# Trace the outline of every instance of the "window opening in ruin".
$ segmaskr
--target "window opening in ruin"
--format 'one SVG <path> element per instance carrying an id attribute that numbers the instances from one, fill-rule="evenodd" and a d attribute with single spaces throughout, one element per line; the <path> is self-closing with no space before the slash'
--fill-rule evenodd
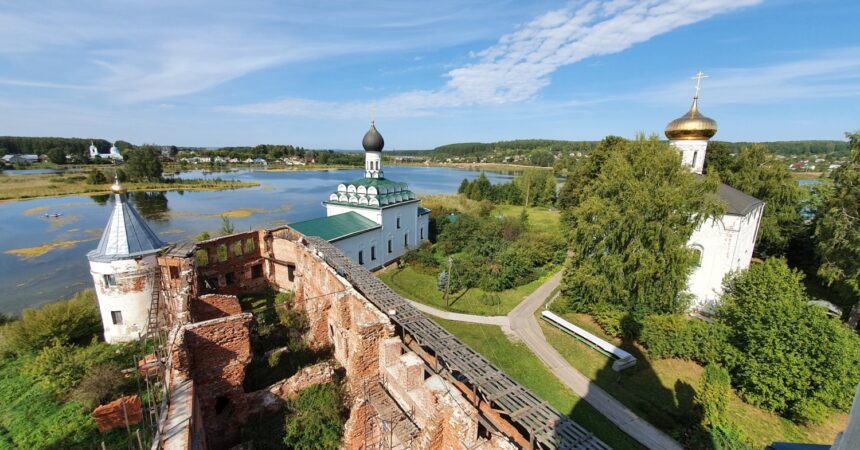
<path id="1" fill-rule="evenodd" d="M 263 276 L 263 271 L 262 264 L 256 264 L 251 267 L 251 277 L 254 278 L 259 278 Z"/>
<path id="2" fill-rule="evenodd" d="M 103 274 L 104 284 L 108 287 L 116 287 L 117 283 L 116 276 L 112 274 L 105 274 L 104 276 Z"/>
<path id="3" fill-rule="evenodd" d="M 170 266 L 169 269 L 169 273 L 170 279 L 177 279 L 181 276 L 180 275 L 179 267 L 175 266 Z"/>
<path id="4" fill-rule="evenodd" d="M 289 265 L 287 266 L 288 274 L 288 280 L 291 282 L 293 282 L 295 277 L 295 266 L 293 265 Z"/>
<path id="5" fill-rule="evenodd" d="M 371 246 L 371 261 L 376 260 L 376 257 L 375 246 Z"/>
<path id="6" fill-rule="evenodd" d="M 216 252 L 218 257 L 218 262 L 223 262 L 227 261 L 228 257 L 227 247 L 226 244 L 222 244 L 217 247 L 217 248 Z"/>
<path id="7" fill-rule="evenodd" d="M 235 277 L 233 272 L 231 272 L 225 274 L 225 284 L 228 285 L 228 286 L 233 284 L 235 280 Z"/>
<path id="8" fill-rule="evenodd" d="M 122 325 L 123 323 L 122 315 L 121 311 L 111 311 L 112 324 L 117 325 Z"/>
<path id="9" fill-rule="evenodd" d="M 389 239 L 387 245 L 388 243 L 388 253 L 392 253 L 392 240 Z"/>
<path id="10" fill-rule="evenodd" d="M 359 264 L 364 264 L 363 255 L 363 251 L 359 251 L 358 254 L 358 260 Z"/>
<path id="11" fill-rule="evenodd" d="M 250 238 L 245 241 L 245 245 L 244 252 L 246 254 L 254 252 L 256 247 L 255 246 L 255 242 L 253 238 Z"/>
<path id="12" fill-rule="evenodd" d="M 200 249 L 196 251 L 197 266 L 203 267 L 207 266 L 209 262 L 208 251 L 205 249 Z"/>
<path id="13" fill-rule="evenodd" d="M 238 241 L 232 244 L 232 251 L 234 256 L 239 256 L 243 255 L 242 242 Z"/>
<path id="14" fill-rule="evenodd" d="M 330 323 L 329 326 L 329 335 L 333 342 L 334 339 L 334 332 L 333 327 Z"/>
<path id="15" fill-rule="evenodd" d="M 216 415 L 219 415 L 229 406 L 230 402 L 229 398 L 225 396 L 219 396 L 216 400 L 215 407 L 215 411 Z"/>
<path id="16" fill-rule="evenodd" d="M 399 229 L 401 228 L 401 219 L 398 217 L 396 220 L 396 228 Z"/>

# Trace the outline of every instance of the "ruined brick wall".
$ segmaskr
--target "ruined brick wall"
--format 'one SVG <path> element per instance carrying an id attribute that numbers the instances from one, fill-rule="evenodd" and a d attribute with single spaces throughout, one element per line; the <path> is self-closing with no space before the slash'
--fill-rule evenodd
<path id="1" fill-rule="evenodd" d="M 236 296 L 232 295 L 214 294 L 208 294 L 194 298 L 191 303 L 191 317 L 193 322 L 199 322 L 228 316 L 241 313 L 241 307 Z"/>
<path id="2" fill-rule="evenodd" d="M 212 239 L 198 243 L 196 247 L 196 253 L 198 280 L 197 290 L 202 293 L 211 292 L 234 294 L 259 291 L 268 285 L 266 265 L 261 248 L 265 231 L 257 230 Z"/>
<path id="3" fill-rule="evenodd" d="M 182 328 L 184 332 L 182 349 L 176 350 L 175 367 L 178 371 L 188 374 L 193 381 L 207 439 L 212 449 L 226 448 L 237 443 L 239 439 L 239 425 L 245 422 L 248 412 L 248 406 L 243 386 L 246 368 L 251 359 L 251 352 L 249 336 L 252 316 L 249 312 L 187 325 Z"/>
<path id="4" fill-rule="evenodd" d="M 193 257 L 168 255 L 158 257 L 158 262 L 161 272 L 161 285 L 162 291 L 161 300 L 164 312 L 160 318 L 165 320 L 165 324 L 169 327 L 183 324 L 189 320 L 189 310 L 191 299 L 197 295 L 196 288 L 196 272 L 195 261 Z"/>

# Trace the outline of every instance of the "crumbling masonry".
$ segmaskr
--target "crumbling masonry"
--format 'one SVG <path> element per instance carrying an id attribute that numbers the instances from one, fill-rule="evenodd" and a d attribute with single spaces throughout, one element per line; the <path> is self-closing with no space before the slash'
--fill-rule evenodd
<path id="1" fill-rule="evenodd" d="M 245 368 L 252 356 L 249 338 L 252 314 L 242 312 L 234 295 L 257 291 L 268 286 L 277 290 L 295 292 L 293 307 L 306 311 L 310 326 L 304 338 L 311 348 L 332 348 L 336 362 L 343 368 L 351 405 L 342 444 L 344 449 L 513 449 L 522 448 L 607 449 L 601 441 L 527 390 L 425 316 L 372 275 L 322 239 L 304 237 L 287 227 L 235 234 L 202 242 L 173 245 L 158 258 L 162 287 L 155 328 L 169 331 L 164 359 L 169 396 L 160 415 L 156 447 L 174 449 L 229 448 L 240 443 L 239 429 L 253 416 L 276 410 L 280 399 L 291 396 L 312 384 L 331 382 L 335 368 L 326 363 L 304 369 L 294 376 L 260 391 L 244 392 Z"/>

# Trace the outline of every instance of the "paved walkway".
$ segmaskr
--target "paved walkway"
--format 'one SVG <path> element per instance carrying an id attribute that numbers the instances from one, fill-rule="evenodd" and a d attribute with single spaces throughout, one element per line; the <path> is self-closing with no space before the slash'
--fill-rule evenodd
<path id="1" fill-rule="evenodd" d="M 639 417 L 574 368 L 547 342 L 534 314 L 548 299 L 550 295 L 560 283 L 563 272 L 559 272 L 522 301 L 508 316 L 482 316 L 447 312 L 409 300 L 413 305 L 421 311 L 444 319 L 509 327 L 551 371 L 556 377 L 627 434 L 649 449 L 670 450 L 682 450 L 681 446 L 669 436 Z"/>

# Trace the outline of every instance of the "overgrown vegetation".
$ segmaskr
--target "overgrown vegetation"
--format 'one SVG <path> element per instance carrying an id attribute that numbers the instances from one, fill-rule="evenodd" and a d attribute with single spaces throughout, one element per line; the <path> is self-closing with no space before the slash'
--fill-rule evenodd
<path id="1" fill-rule="evenodd" d="M 322 385 L 314 385 L 300 392 L 294 399 L 290 399 L 287 403 L 286 409 L 284 442 L 289 449 L 303 449 L 336 450 L 341 448 L 341 438 L 348 411 L 345 405 L 343 387 L 339 384 L 330 383 Z"/>
<path id="2" fill-rule="evenodd" d="M 134 362 L 132 345 L 109 345 L 97 340 L 102 328 L 93 291 L 84 291 L 69 299 L 46 305 L 36 310 L 25 310 L 20 319 L 5 323 L 0 334 L 3 355 L 0 365 L 0 446 L 37 449 L 98 448 L 103 440 L 110 449 L 125 446 L 127 438 L 125 428 L 99 435 L 90 413 L 95 406 L 127 394 L 137 393 L 135 379 L 121 374 L 120 367 L 127 367 Z"/>

